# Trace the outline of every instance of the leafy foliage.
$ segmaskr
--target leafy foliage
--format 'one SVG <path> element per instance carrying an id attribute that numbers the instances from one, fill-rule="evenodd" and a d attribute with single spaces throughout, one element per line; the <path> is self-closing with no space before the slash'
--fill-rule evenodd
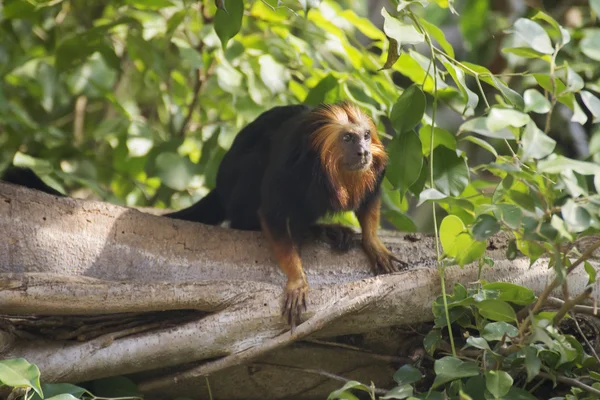
<path id="1" fill-rule="evenodd" d="M 585 268 L 591 286 L 597 277 L 587 252 L 578 248 L 577 239 L 598 233 L 600 226 L 600 130 L 594 124 L 600 121 L 599 83 L 600 31 L 593 25 L 600 9 L 599 1 L 590 0 L 583 23 L 565 28 L 546 12 L 534 11 L 511 22 L 493 13 L 488 0 L 469 0 L 457 11 L 452 0 L 395 0 L 393 10 L 382 10 L 383 30 L 336 1 L 302 1 L 290 5 L 275 1 L 100 0 L 92 5 L 81 0 L 42 1 L 10 0 L 3 6 L 0 27 L 0 169 L 11 163 L 32 168 L 51 185 L 64 192 L 85 187 L 101 199 L 132 206 L 183 207 L 198 199 L 214 186 L 217 166 L 239 129 L 269 107 L 282 104 L 354 101 L 373 117 L 384 139 L 391 161 L 383 185 L 384 219 L 404 231 L 433 230 L 440 243 L 438 262 L 443 291 L 432 307 L 435 325 L 423 345 L 435 359 L 433 388 L 421 394 L 417 386 L 423 378 L 418 366 L 403 366 L 394 376 L 397 386 L 380 398 L 463 398 L 532 399 L 540 380 L 566 378 L 582 379 L 590 389 L 599 387 L 598 360 L 588 354 L 577 338 L 556 328 L 576 303 L 570 302 L 557 313 L 540 312 L 548 296 L 575 267 Z M 511 237 L 506 256 L 511 260 L 521 255 L 531 262 L 546 259 L 557 277 L 538 298 L 528 289 L 510 283 L 478 281 L 468 288 L 456 284 L 452 293 L 445 293 L 445 268 L 475 263 L 482 269 L 494 266 L 486 256 L 487 240 L 501 231 Z M 22 360 L 6 360 L 0 378 L 5 385 L 31 387 L 41 399 L 42 391 L 58 393 L 39 385 L 39 370 Z M 476 56 L 489 48 L 486 24 L 504 37 L 500 51 L 510 73 L 503 75 Z M 561 123 L 582 125 L 590 135 L 588 154 L 573 155 L 561 136 Z M 455 17 L 470 52 L 466 61 L 439 27 L 442 20 Z M 352 391 L 364 391 L 375 399 L 375 388 L 352 380 L 328 398 L 356 398 Z M 439 110 L 452 113 L 461 122 L 457 127 L 442 125 Z M 425 209 L 432 222 L 419 227 L 410 216 Z M 565 399 L 589 398 L 581 388 L 571 388 Z M 76 398 L 84 394 L 75 387 L 61 387 L 62 393 Z M 572 298 L 583 301 L 590 295 L 588 289 Z M 350 216 L 337 216 L 342 222 L 355 223 Z"/>

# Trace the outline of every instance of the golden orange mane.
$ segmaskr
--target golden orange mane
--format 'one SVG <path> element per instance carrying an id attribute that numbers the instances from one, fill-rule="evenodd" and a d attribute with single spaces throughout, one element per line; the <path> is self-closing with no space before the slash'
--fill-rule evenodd
<path id="1" fill-rule="evenodd" d="M 377 177 L 387 162 L 387 155 L 383 146 L 378 137 L 376 128 L 372 120 L 356 106 L 348 102 L 338 104 L 321 106 L 311 112 L 311 121 L 319 127 L 313 132 L 310 138 L 310 146 L 319 154 L 320 160 L 326 174 L 336 193 L 340 209 L 356 209 L 367 192 L 375 188 Z M 341 165 L 343 154 L 340 137 L 347 132 L 358 127 L 371 130 L 371 143 L 370 148 L 373 158 L 372 164 L 368 169 L 356 171 L 345 170 Z"/>

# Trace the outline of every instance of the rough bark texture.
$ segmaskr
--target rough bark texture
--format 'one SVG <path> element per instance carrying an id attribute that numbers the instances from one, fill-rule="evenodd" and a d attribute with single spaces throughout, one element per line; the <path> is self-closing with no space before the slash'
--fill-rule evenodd
<path id="1" fill-rule="evenodd" d="M 431 303 L 441 292 L 439 275 L 434 267 L 435 252 L 433 239 L 419 235 L 383 234 L 385 243 L 409 266 L 409 271 L 375 277 L 358 245 L 345 254 L 334 254 L 325 243 L 311 242 L 303 248 L 302 257 L 311 288 L 305 321 L 292 336 L 279 316 L 280 294 L 285 281 L 260 233 L 244 232 L 168 219 L 105 203 L 58 198 L 0 182 L 0 358 L 24 357 L 40 367 L 43 382 L 75 382 L 115 375 L 128 375 L 138 382 L 148 398 L 173 398 L 176 394 L 208 399 L 204 376 L 210 376 L 214 399 L 325 398 L 330 391 L 342 385 L 319 372 L 328 372 L 390 388 L 392 373 L 406 355 L 423 344 L 417 330 L 397 327 L 409 325 L 414 327 L 432 320 Z M 495 260 L 495 267 L 482 272 L 484 279 L 515 282 L 540 292 L 552 277 L 543 259 L 530 268 L 526 259 L 504 260 L 506 240 L 499 236 L 490 241 L 488 255 Z M 448 289 L 457 281 L 467 285 L 477 280 L 478 268 L 469 266 L 462 269 L 454 267 L 447 270 Z M 586 286 L 587 274 L 579 272 L 570 277 L 569 290 L 574 294 Z M 337 340 L 338 345 L 311 342 L 307 339 Z M 339 347 L 340 342 L 358 346 L 367 352 L 348 346 Z"/>

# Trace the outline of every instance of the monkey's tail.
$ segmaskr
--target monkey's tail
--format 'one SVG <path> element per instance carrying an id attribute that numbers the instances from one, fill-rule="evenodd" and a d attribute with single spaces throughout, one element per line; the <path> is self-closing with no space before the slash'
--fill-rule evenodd
<path id="1" fill-rule="evenodd" d="M 44 183 L 31 169 L 20 167 L 10 166 L 5 171 L 0 178 L 0 180 L 10 183 L 41 191 L 52 195 L 64 197 L 64 195 L 58 191 Z"/>
<path id="2" fill-rule="evenodd" d="M 163 216 L 176 219 L 202 223 L 210 225 L 218 225 L 226 219 L 226 212 L 219 195 L 214 189 L 203 198 L 191 206 L 187 208 L 171 213 L 165 214 Z"/>

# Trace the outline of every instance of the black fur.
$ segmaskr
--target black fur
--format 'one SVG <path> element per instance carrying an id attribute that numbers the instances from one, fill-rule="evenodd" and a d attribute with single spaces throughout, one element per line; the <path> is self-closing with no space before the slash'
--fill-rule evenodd
<path id="1" fill-rule="evenodd" d="M 5 170 L 0 180 L 7 182 L 27 187 L 31 189 L 35 189 L 53 195 L 64 197 L 64 195 L 46 184 L 29 168 L 11 166 Z"/>
<path id="2" fill-rule="evenodd" d="M 343 211 L 335 206 L 333 189 L 324 172 L 318 155 L 309 146 L 308 138 L 317 126 L 307 126 L 305 117 L 312 109 L 303 105 L 273 107 L 240 131 L 222 161 L 217 176 L 216 188 L 206 197 L 189 208 L 166 216 L 191 220 L 191 215 L 195 213 L 194 221 L 210 224 L 216 224 L 229 219 L 231 228 L 245 230 L 260 230 L 259 209 L 274 235 L 282 235 L 288 231 L 296 242 L 309 233 L 339 238 L 334 240 L 336 247 L 348 248 L 348 232 L 326 232 L 315 230 L 314 223 L 329 212 Z M 361 206 L 377 198 L 383 176 L 382 172 L 373 191 L 366 194 Z M 220 200 L 218 207 L 215 192 Z"/>

